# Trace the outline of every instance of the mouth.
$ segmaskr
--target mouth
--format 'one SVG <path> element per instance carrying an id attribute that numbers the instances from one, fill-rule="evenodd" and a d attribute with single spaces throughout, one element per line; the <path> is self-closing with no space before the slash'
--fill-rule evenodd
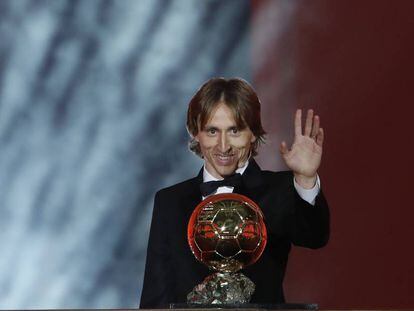
<path id="1" fill-rule="evenodd" d="M 224 166 L 232 165 L 234 160 L 234 154 L 215 154 L 214 156 L 216 160 L 219 165 Z"/>

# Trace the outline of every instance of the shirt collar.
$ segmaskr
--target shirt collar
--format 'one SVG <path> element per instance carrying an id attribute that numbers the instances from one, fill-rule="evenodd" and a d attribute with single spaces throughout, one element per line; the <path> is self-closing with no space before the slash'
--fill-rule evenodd
<path id="1" fill-rule="evenodd" d="M 216 181 L 221 179 L 219 179 L 211 175 L 207 170 L 205 164 L 203 167 L 203 182 Z M 246 161 L 244 165 L 236 170 L 235 173 L 239 173 L 242 175 L 245 171 L 249 163 L 249 161 Z"/>

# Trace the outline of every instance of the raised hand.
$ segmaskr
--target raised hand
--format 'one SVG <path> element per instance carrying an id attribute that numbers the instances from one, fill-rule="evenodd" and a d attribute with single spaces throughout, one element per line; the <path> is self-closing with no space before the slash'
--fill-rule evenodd
<path id="1" fill-rule="evenodd" d="M 323 130 L 320 126 L 320 118 L 316 115 L 314 116 L 313 110 L 308 110 L 304 128 L 302 131 L 302 109 L 296 110 L 294 125 L 295 131 L 294 142 L 289 150 L 285 141 L 282 142 L 280 146 L 280 152 L 288 168 L 292 170 L 294 174 L 296 182 L 300 184 L 302 187 L 310 189 L 315 185 L 317 172 L 321 162 L 324 134 Z"/>

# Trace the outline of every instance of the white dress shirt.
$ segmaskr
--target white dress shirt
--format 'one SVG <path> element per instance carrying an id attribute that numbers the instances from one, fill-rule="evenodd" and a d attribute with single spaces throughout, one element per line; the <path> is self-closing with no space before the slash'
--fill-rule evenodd
<path id="1" fill-rule="evenodd" d="M 320 188 L 320 180 L 318 175 L 317 180 L 314 187 L 311 189 L 306 189 L 302 187 L 298 184 L 294 178 L 293 179 L 295 188 L 300 197 L 312 205 L 314 205 L 316 197 L 319 192 Z M 216 178 L 210 174 L 207 170 L 204 164 L 203 173 L 203 182 L 216 181 L 221 179 Z M 228 193 L 233 193 L 234 187 L 227 186 L 223 186 L 216 189 L 218 190 L 211 194 Z M 246 169 L 248 165 L 248 160 L 244 166 L 237 169 L 234 173 L 239 173 L 242 175 Z M 202 198 L 205 199 L 205 197 Z"/>

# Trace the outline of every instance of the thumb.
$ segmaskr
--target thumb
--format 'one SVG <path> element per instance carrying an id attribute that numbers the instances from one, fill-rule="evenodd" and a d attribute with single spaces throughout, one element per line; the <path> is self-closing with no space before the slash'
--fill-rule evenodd
<path id="1" fill-rule="evenodd" d="M 288 153 L 288 149 L 285 141 L 282 141 L 279 147 L 280 152 L 283 156 L 284 155 Z"/>

